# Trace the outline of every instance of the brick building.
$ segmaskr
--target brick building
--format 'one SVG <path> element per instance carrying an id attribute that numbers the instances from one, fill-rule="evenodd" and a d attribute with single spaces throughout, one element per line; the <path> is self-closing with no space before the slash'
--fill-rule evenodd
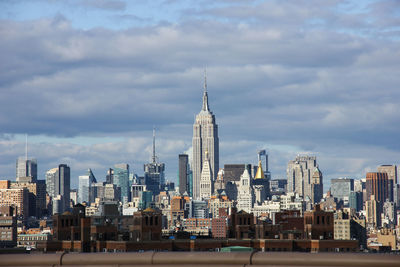
<path id="1" fill-rule="evenodd" d="M 130 233 L 130 240 L 135 241 L 143 241 L 160 240 L 162 235 L 161 236 L 162 230 L 162 214 L 158 211 L 151 208 L 148 208 L 144 210 L 134 213 L 133 225 L 129 227 Z"/>
<path id="2" fill-rule="evenodd" d="M 333 212 L 321 210 L 319 205 L 317 204 L 312 211 L 308 211 L 304 213 L 304 239 L 314 239 L 329 240 L 334 238 L 334 227 Z"/>
<path id="3" fill-rule="evenodd" d="M 237 212 L 236 208 L 233 208 L 231 212 L 229 223 L 229 237 L 232 238 L 241 239 L 254 238 L 255 236 L 255 230 L 254 217 L 252 213 L 248 213 L 244 211 L 241 211 Z"/>
<path id="4" fill-rule="evenodd" d="M 14 217 L 14 210 L 11 206 L 5 207 L 5 206 L 0 208 L 0 247 L 15 247 L 17 244 L 17 219 L 15 215 Z"/>

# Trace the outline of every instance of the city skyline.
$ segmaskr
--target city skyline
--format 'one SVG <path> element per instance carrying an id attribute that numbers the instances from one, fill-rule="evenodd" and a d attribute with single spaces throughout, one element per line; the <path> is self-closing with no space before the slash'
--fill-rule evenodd
<path id="1" fill-rule="evenodd" d="M 154 124 L 157 128 L 158 156 L 165 165 L 166 179 L 177 181 L 178 155 L 188 151 L 191 145 L 193 118 L 201 106 L 203 68 L 207 65 L 211 108 L 218 117 L 220 148 L 220 166 L 231 163 L 257 163 L 257 150 L 268 149 L 272 178 L 286 178 L 287 163 L 298 154 L 316 155 L 324 178 L 324 192 L 328 188 L 330 179 L 341 177 L 361 178 L 381 164 L 399 164 L 400 148 L 397 135 L 400 129 L 399 106 L 399 61 L 397 27 L 398 15 L 394 11 L 398 5 L 395 1 L 334 2 L 328 1 L 323 3 L 287 1 L 283 6 L 274 1 L 265 2 L 233 3 L 226 1 L 193 6 L 177 1 L 169 5 L 159 2 L 152 4 L 165 10 L 164 14 L 146 4 L 102 0 L 103 5 L 83 1 L 68 6 L 68 1 L 53 3 L 47 1 L 1 2 L 0 55 L 4 60 L 0 67 L 0 166 L 2 179 L 14 179 L 16 159 L 25 154 L 25 133 L 29 133 L 29 156 L 38 160 L 38 179 L 44 179 L 45 172 L 63 163 L 71 167 L 71 186 L 77 189 L 78 177 L 91 168 L 98 180 L 104 181 L 107 169 L 118 163 L 127 163 L 135 173 L 142 174 L 142 166 L 151 160 L 151 131 Z"/>

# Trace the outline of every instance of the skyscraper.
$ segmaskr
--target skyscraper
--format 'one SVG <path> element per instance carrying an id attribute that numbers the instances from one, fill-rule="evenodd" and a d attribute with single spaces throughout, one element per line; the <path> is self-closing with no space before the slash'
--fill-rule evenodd
<path id="1" fill-rule="evenodd" d="M 180 154 L 179 157 L 179 192 L 182 196 L 186 191 L 188 193 L 189 189 L 188 191 L 188 155 L 186 154 Z"/>
<path id="2" fill-rule="evenodd" d="M 164 169 L 165 171 L 165 165 L 166 164 L 157 162 L 157 159 L 155 151 L 155 131 L 153 128 L 153 145 L 152 158 L 152 162 L 149 163 L 144 165 L 144 174 L 145 184 L 148 191 L 152 191 L 152 192 L 154 196 L 159 194 L 161 189 L 165 184 Z"/>
<path id="3" fill-rule="evenodd" d="M 315 203 L 320 201 L 319 194 L 322 198 L 322 173 L 319 171 L 315 156 L 302 156 L 298 155 L 295 160 L 289 161 L 287 171 L 287 192 L 293 192 L 297 193 L 301 196 L 307 201 L 307 200 Z"/>
<path id="4" fill-rule="evenodd" d="M 196 117 L 193 127 L 193 138 L 192 142 L 193 148 L 193 164 L 192 168 L 193 172 L 193 197 L 197 200 L 200 196 L 200 187 L 201 171 L 205 158 L 205 151 L 208 151 L 211 171 L 213 176 L 217 175 L 219 168 L 219 150 L 218 127 L 215 120 L 215 115 L 209 110 L 208 99 L 206 77 L 205 77 L 202 109 Z"/>
<path id="5" fill-rule="evenodd" d="M 70 204 L 70 167 L 65 164 L 60 164 L 59 167 L 59 182 L 60 180 L 59 187 L 59 191 L 62 196 L 64 200 L 63 204 L 64 206 L 64 211 L 69 210 Z"/>
<path id="6" fill-rule="evenodd" d="M 90 203 L 92 200 L 91 196 L 90 196 L 92 184 L 95 183 L 97 183 L 96 179 L 93 174 L 90 168 L 88 170 L 86 175 L 79 176 L 79 182 L 78 199 L 79 203 L 84 203 L 82 202 Z"/>
<path id="7" fill-rule="evenodd" d="M 382 173 L 378 172 L 370 172 L 366 174 L 366 187 L 367 201 L 372 199 L 371 196 L 374 195 L 374 199 L 378 202 L 378 205 L 382 210 L 383 204 L 389 197 L 388 188 L 388 174 L 385 172 Z"/>
<path id="8" fill-rule="evenodd" d="M 114 164 L 113 182 L 116 186 L 120 188 L 121 195 L 121 199 L 124 203 L 129 201 L 130 194 L 129 181 L 129 165 L 124 163 L 120 163 L 122 164 Z"/>
<path id="9" fill-rule="evenodd" d="M 70 197 L 70 168 L 65 164 L 59 164 L 58 168 L 54 168 L 46 172 L 46 190 L 49 195 L 53 200 L 57 199 L 57 203 L 60 208 L 54 209 L 60 212 L 65 211 L 69 209 Z"/>
<path id="10" fill-rule="evenodd" d="M 16 177 L 18 182 L 19 178 L 26 177 L 32 177 L 32 182 L 36 182 L 37 180 L 37 160 L 33 158 L 29 159 L 22 157 L 21 157 L 17 159 L 16 166 Z"/>

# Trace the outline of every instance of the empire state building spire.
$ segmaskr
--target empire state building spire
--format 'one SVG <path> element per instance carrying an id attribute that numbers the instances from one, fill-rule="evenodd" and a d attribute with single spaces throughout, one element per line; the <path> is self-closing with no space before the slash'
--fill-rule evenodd
<path id="1" fill-rule="evenodd" d="M 203 99 L 203 103 L 202 110 L 205 111 L 209 111 L 208 99 L 207 88 L 207 78 L 206 69 L 204 72 L 204 88 Z"/>

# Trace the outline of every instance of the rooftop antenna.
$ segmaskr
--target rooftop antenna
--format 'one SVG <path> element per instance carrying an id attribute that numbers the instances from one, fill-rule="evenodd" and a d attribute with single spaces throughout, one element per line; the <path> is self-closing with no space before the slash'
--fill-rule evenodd
<path id="1" fill-rule="evenodd" d="M 207 70 L 205 67 L 204 72 L 204 91 L 207 92 Z"/>
<path id="2" fill-rule="evenodd" d="M 209 111 L 208 101 L 207 88 L 207 76 L 206 67 L 204 70 L 204 86 L 203 101 L 203 105 L 202 110 L 205 111 Z"/>
<path id="3" fill-rule="evenodd" d="M 156 161 L 155 146 L 155 128 L 153 125 L 153 147 L 152 162 L 155 163 Z"/>

